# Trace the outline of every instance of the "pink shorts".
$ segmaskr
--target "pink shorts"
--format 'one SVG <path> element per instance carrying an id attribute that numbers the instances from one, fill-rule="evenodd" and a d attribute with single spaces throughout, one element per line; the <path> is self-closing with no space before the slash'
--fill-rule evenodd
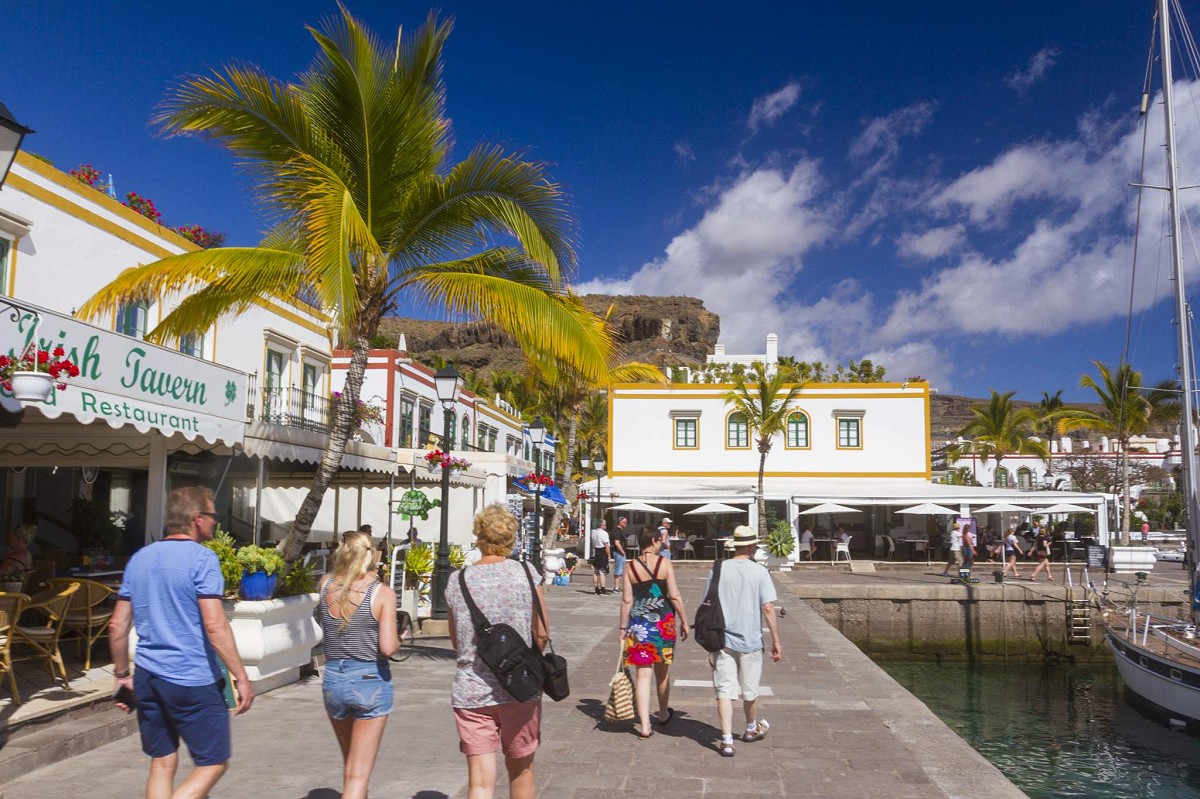
<path id="1" fill-rule="evenodd" d="M 506 757 L 521 758 L 533 755 L 540 745 L 541 700 L 534 702 L 515 702 L 469 709 L 455 707 L 454 714 L 462 753 L 469 756 L 491 754 L 502 750 Z"/>

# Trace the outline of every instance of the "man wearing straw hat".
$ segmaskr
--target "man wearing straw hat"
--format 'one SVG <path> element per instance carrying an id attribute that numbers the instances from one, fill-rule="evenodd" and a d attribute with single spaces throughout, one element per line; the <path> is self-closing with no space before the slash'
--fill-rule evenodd
<path id="1" fill-rule="evenodd" d="M 710 655 L 721 735 L 717 749 L 723 757 L 734 757 L 732 728 L 733 702 L 740 694 L 743 700 L 746 728 L 741 738 L 747 743 L 761 740 L 769 731 L 769 723 L 757 718 L 759 688 L 761 677 L 764 644 L 762 630 L 764 619 L 772 640 L 771 659 L 777 663 L 783 656 L 773 604 L 776 599 L 775 589 L 767 570 L 752 559 L 759 542 L 754 530 L 744 524 L 735 528 L 732 540 L 736 555 L 722 564 L 718 587 L 718 596 L 725 623 L 725 647 Z M 702 596 L 707 594 L 708 583 Z"/>

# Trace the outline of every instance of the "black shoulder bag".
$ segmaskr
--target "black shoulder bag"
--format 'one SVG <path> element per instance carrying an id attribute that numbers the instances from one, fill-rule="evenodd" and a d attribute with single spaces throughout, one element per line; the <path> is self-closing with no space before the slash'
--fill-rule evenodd
<path id="1" fill-rule="evenodd" d="M 518 701 L 527 701 L 537 698 L 542 689 L 544 674 L 541 655 L 527 644 L 519 633 L 509 624 L 490 624 L 472 599 L 465 580 L 465 568 L 459 571 L 460 588 L 471 615 L 474 629 L 477 655 L 491 671 L 505 691 Z"/>
<path id="2" fill-rule="evenodd" d="M 718 652 L 725 647 L 725 621 L 719 598 L 719 580 L 722 561 L 719 557 L 715 562 L 711 582 L 705 598 L 697 610 L 692 630 L 693 637 L 707 652 Z"/>
<path id="3" fill-rule="evenodd" d="M 544 693 L 554 701 L 561 701 L 569 696 L 568 668 L 566 659 L 554 653 L 551 640 L 547 636 L 547 643 L 548 653 L 543 651 L 540 655 L 544 675 L 542 686 Z M 523 567 L 529 581 L 535 617 L 541 616 L 548 633 L 549 627 L 549 622 L 539 597 L 531 575 L 528 569 Z M 531 620 L 531 640 L 533 640 L 535 627 Z"/>

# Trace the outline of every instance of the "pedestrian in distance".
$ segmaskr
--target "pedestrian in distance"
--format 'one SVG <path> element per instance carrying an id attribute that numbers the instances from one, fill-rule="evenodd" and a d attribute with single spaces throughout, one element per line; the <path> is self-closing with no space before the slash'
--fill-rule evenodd
<path id="1" fill-rule="evenodd" d="M 660 534 L 643 525 L 638 531 L 639 556 L 628 563 L 628 575 L 623 586 L 619 632 L 625 665 L 636 668 L 635 703 L 638 721 L 635 731 L 640 739 L 648 739 L 653 733 L 649 711 L 651 679 L 655 680 L 658 702 L 658 713 L 654 720 L 661 725 L 669 724 L 675 712 L 669 706 L 670 687 L 669 672 L 677 640 L 687 640 L 688 632 L 685 611 L 675 578 L 672 563 L 654 550 Z"/>
<path id="2" fill-rule="evenodd" d="M 240 659 L 222 601 L 225 588 L 217 556 L 201 544 L 212 539 L 218 523 L 211 490 L 203 487 L 180 487 L 168 495 L 166 537 L 136 552 L 127 566 L 109 626 L 118 707 L 127 712 L 136 709 L 143 752 L 151 759 L 146 799 L 199 799 L 208 795 L 225 772 L 231 757 L 231 730 L 224 692 L 224 677 L 216 657 L 220 656 L 236 686 L 236 714 L 249 710 L 255 693 Z M 187 746 L 195 767 L 177 788 L 175 784 L 180 738 Z M 136 627 L 139 639 L 132 676 L 129 661 L 129 632 Z"/>
<path id="3" fill-rule="evenodd" d="M 959 522 L 955 521 L 952 525 L 949 534 L 949 541 L 946 566 L 940 576 L 947 577 L 951 576 L 950 569 L 957 569 L 962 562 L 963 533 Z"/>
<path id="4" fill-rule="evenodd" d="M 661 521 L 657 534 L 658 542 L 657 550 L 660 555 L 669 560 L 671 559 L 671 527 L 674 521 L 669 517 L 664 517 Z"/>
<path id="5" fill-rule="evenodd" d="M 716 748 L 723 757 L 735 756 L 732 729 L 732 702 L 741 694 L 746 726 L 741 737 L 743 742 L 760 741 L 771 728 L 766 720 L 758 718 L 758 700 L 762 669 L 764 644 L 762 627 L 765 622 L 771 637 L 771 658 L 776 663 L 782 658 L 782 650 L 774 608 L 776 593 L 768 571 L 753 560 L 758 541 L 755 531 L 743 524 L 735 529 L 733 539 L 735 555 L 722 564 L 718 587 L 718 596 L 725 623 L 725 647 L 709 655 L 721 735 Z M 707 595 L 712 576 L 711 571 L 703 595 Z"/>
<path id="6" fill-rule="evenodd" d="M 446 592 L 450 638 L 458 657 L 451 699 L 461 750 L 468 760 L 468 799 L 493 799 L 497 777 L 496 753 L 502 751 L 509 780 L 510 799 L 535 799 L 533 760 L 540 742 L 541 696 L 518 703 L 501 685 L 489 668 L 477 657 L 474 624 L 460 586 L 459 570 L 449 576 Z M 497 504 L 485 508 L 474 519 L 475 542 L 482 555 L 478 562 L 461 570 L 471 598 L 491 625 L 507 624 L 520 633 L 526 644 L 541 650 L 550 636 L 545 614 L 534 615 L 530 582 L 532 578 L 541 608 L 546 608 L 539 577 L 532 565 L 508 558 L 516 542 L 518 522 L 505 506 Z"/>
<path id="7" fill-rule="evenodd" d="M 1038 562 L 1031 576 L 1031 581 L 1037 581 L 1039 574 L 1044 570 L 1046 574 L 1047 581 L 1054 582 L 1051 566 L 1050 555 L 1051 536 L 1046 528 L 1042 527 L 1035 538 L 1032 553 Z"/>
<path id="8" fill-rule="evenodd" d="M 963 531 L 962 550 L 961 549 L 963 564 L 969 575 L 976 557 L 978 544 L 974 527 L 972 524 L 968 524 Z"/>
<path id="9" fill-rule="evenodd" d="M 33 555 L 29 547 L 37 535 L 37 527 L 33 524 L 23 524 L 12 529 L 9 533 L 6 540 L 8 550 L 4 558 L 0 563 L 0 573 L 27 572 L 33 570 Z"/>
<path id="10" fill-rule="evenodd" d="M 799 550 L 798 555 L 799 559 L 812 561 L 815 547 L 814 536 L 811 523 L 806 522 L 801 536 L 799 542 Z"/>
<path id="11" fill-rule="evenodd" d="M 388 658 L 398 650 L 396 609 L 397 599 L 394 590 L 377 579 L 380 554 L 369 532 L 353 531 L 343 534 L 341 544 L 334 553 L 331 574 L 321 582 L 318 613 L 323 632 L 323 649 L 326 660 L 323 675 L 323 693 L 325 708 L 339 745 L 343 761 L 343 799 L 364 799 L 389 715 L 393 708 L 393 686 Z"/>
<path id="12" fill-rule="evenodd" d="M 616 528 L 611 537 L 612 568 L 613 576 L 613 592 L 622 593 L 622 582 L 627 560 L 627 554 L 625 548 L 625 538 L 627 534 L 628 518 L 622 515 L 617 521 Z"/>
<path id="13" fill-rule="evenodd" d="M 1002 571 L 1002 575 L 1006 575 L 1011 569 L 1014 579 L 1021 579 L 1021 575 L 1017 572 L 1017 559 L 1022 551 L 1018 538 L 1016 525 L 1010 525 L 1003 546 L 1003 552 L 1006 563 Z"/>
<path id="14" fill-rule="evenodd" d="M 593 585 L 595 594 L 599 595 L 608 594 L 606 583 L 611 560 L 611 546 L 606 519 L 601 519 L 596 528 L 592 530 L 591 537 L 592 554 L 590 562 L 593 570 Z"/>

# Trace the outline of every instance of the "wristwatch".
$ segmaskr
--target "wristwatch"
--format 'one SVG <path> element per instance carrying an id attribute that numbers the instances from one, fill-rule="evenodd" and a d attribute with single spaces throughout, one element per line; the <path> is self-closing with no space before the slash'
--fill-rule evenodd
<path id="1" fill-rule="evenodd" d="M 114 677 L 121 679 L 128 678 L 132 672 L 128 669 L 121 671 L 114 671 Z"/>

